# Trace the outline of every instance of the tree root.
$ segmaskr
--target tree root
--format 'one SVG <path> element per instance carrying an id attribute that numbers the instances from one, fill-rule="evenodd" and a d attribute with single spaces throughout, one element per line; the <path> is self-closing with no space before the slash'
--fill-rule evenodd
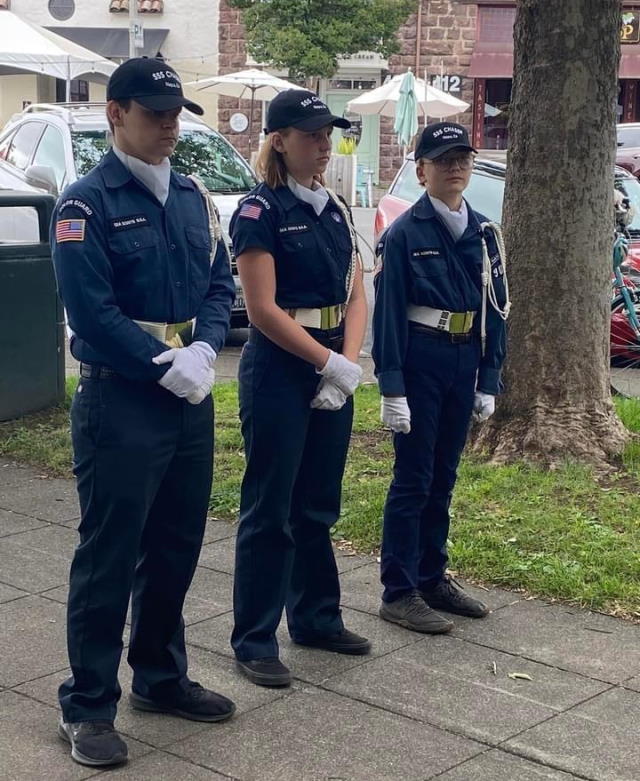
<path id="1" fill-rule="evenodd" d="M 604 405 L 600 408 L 581 409 L 573 406 L 551 406 L 539 401 L 522 415 L 500 414 L 500 410 L 485 424 L 474 426 L 469 438 L 468 451 L 488 458 L 490 464 L 503 464 L 521 462 L 531 463 L 553 469 L 572 461 L 592 465 L 598 472 L 609 472 L 620 466 L 620 458 L 631 435 L 618 418 L 612 405 Z"/>

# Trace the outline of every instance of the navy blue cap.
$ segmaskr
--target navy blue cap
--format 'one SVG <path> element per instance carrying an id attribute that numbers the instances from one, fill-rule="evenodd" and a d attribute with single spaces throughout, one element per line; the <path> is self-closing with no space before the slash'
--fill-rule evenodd
<path id="1" fill-rule="evenodd" d="M 332 114 L 327 105 L 313 92 L 301 89 L 292 89 L 281 92 L 270 102 L 267 113 L 267 125 L 265 129 L 266 134 L 285 128 L 291 127 L 308 132 L 318 130 L 328 125 L 333 125 L 345 129 L 349 128 L 351 124 L 347 119 Z"/>
<path id="2" fill-rule="evenodd" d="M 155 111 L 167 111 L 180 107 L 184 107 L 196 114 L 201 115 L 205 112 L 199 105 L 184 97 L 181 81 L 175 70 L 161 59 L 141 57 L 129 59 L 120 65 L 111 75 L 107 87 L 107 100 L 123 100 L 132 99 L 146 108 Z"/>
<path id="3" fill-rule="evenodd" d="M 468 132 L 462 125 L 448 122 L 441 122 L 428 125 L 424 130 L 416 147 L 414 155 L 416 160 L 423 158 L 432 160 L 453 149 L 460 149 L 476 153 L 470 142 Z"/>

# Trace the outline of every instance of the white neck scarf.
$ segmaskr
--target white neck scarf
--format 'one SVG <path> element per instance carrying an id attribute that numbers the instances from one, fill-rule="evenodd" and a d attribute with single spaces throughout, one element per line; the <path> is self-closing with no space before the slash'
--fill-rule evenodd
<path id="1" fill-rule="evenodd" d="M 430 195 L 430 198 L 435 210 L 443 220 L 455 240 L 458 241 L 465 231 L 468 225 L 468 209 L 465 201 L 463 198 L 459 210 L 452 210 L 441 200 Z"/>
<path id="2" fill-rule="evenodd" d="M 326 189 L 318 183 L 314 181 L 312 189 L 306 187 L 297 182 L 290 174 L 287 178 L 289 188 L 297 198 L 311 205 L 318 216 L 319 216 L 326 206 L 330 197 Z"/>
<path id="3" fill-rule="evenodd" d="M 138 179 L 153 193 L 160 203 L 164 206 L 168 198 L 169 190 L 171 168 L 169 158 L 165 157 L 160 163 L 155 165 L 149 164 L 140 159 L 127 154 L 120 149 L 114 144 L 113 151 L 126 168 Z"/>

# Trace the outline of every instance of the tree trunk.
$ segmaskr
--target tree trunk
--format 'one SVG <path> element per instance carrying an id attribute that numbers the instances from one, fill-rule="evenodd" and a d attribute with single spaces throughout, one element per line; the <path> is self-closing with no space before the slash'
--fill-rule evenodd
<path id="1" fill-rule="evenodd" d="M 509 350 L 505 373 L 506 394 L 499 399 L 497 414 L 477 431 L 470 448 L 489 453 L 493 461 L 530 460 L 552 465 L 571 458 L 601 466 L 613 460 L 623 449 L 627 435 L 612 405 L 609 382 L 609 343 L 611 291 L 616 102 L 620 51 L 621 3 L 615 0 L 519 0 L 515 30 L 515 71 L 510 123 L 510 149 L 506 188 L 504 222 L 513 306 L 509 324 Z"/>

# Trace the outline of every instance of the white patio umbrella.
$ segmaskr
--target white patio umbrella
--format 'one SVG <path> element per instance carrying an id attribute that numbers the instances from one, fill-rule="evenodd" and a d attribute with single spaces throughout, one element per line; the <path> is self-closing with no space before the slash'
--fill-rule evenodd
<path id="1" fill-rule="evenodd" d="M 218 94 L 241 99 L 250 99 L 249 142 L 249 157 L 251 156 L 253 113 L 255 100 L 270 100 L 283 91 L 290 89 L 301 89 L 297 85 L 257 69 L 248 69 L 242 71 L 205 78 L 187 83 L 186 86 L 192 86 L 199 90 L 207 90 Z"/>
<path id="2" fill-rule="evenodd" d="M 404 75 L 400 74 L 395 76 L 386 83 L 375 89 L 364 93 L 347 104 L 347 109 L 352 112 L 364 115 L 378 114 L 384 116 L 394 117 L 396 113 L 396 105 L 400 98 L 400 89 Z M 427 84 L 424 79 L 415 78 L 415 93 L 418 101 L 419 111 L 426 116 L 443 118 L 464 112 L 469 108 L 469 104 L 449 94 Z"/>
<path id="3" fill-rule="evenodd" d="M 93 74 L 106 78 L 115 70 L 117 64 L 63 37 L 25 20 L 10 11 L 0 11 L 0 75 L 30 72 L 42 74 L 67 81 L 67 101 L 70 96 L 70 80 L 83 76 L 88 78 Z"/>

